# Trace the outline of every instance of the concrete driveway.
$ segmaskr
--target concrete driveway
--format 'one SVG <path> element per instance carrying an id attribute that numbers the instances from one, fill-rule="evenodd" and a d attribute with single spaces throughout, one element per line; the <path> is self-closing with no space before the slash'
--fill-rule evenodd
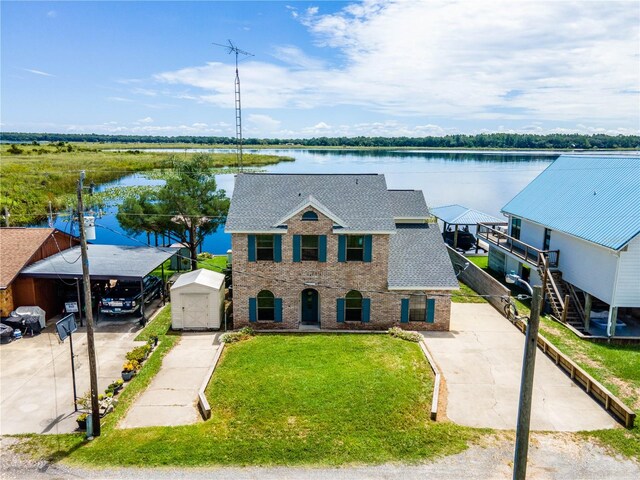
<path id="1" fill-rule="evenodd" d="M 69 339 L 60 344 L 53 327 L 55 322 L 50 321 L 45 331 L 39 335 L 25 338 L 0 346 L 0 434 L 39 433 L 70 433 L 77 427 L 73 405 L 73 387 L 71 371 Z M 119 378 L 125 355 L 137 342 L 132 341 L 140 327 L 135 322 L 113 321 L 103 321 L 98 323 L 95 333 L 96 353 L 98 365 L 98 385 L 101 392 L 114 380 Z M 86 328 L 80 328 L 73 336 L 75 358 L 77 390 L 79 397 L 90 388 L 86 333 Z"/>
<path id="2" fill-rule="evenodd" d="M 462 425 L 500 429 L 515 429 L 516 424 L 523 351 L 525 336 L 488 304 L 466 304 L 452 303 L 450 332 L 424 332 L 425 340 L 445 378 L 448 392 L 447 415 L 452 421 Z M 618 423 L 554 364 L 551 360 L 538 350 L 535 370 L 531 427 L 535 430 L 562 431 L 575 431 L 614 428 Z"/>

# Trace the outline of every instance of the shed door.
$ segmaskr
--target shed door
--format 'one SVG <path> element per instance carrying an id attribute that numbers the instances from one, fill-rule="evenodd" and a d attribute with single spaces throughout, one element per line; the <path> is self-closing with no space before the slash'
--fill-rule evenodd
<path id="1" fill-rule="evenodd" d="M 183 321 L 183 328 L 188 329 L 205 329 L 209 327 L 209 317 L 210 313 L 209 304 L 209 294 L 183 294 L 182 299 Z"/>

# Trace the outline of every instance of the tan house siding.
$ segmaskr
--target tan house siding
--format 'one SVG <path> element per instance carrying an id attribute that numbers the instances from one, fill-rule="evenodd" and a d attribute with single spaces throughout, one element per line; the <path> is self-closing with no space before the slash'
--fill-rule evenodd
<path id="1" fill-rule="evenodd" d="M 450 302 L 447 292 L 431 292 L 436 300 L 435 323 L 416 322 L 400 323 L 401 309 L 401 299 L 415 292 L 387 291 L 389 239 L 389 234 L 372 234 L 372 262 L 338 262 L 338 235 L 333 233 L 333 221 L 315 209 L 309 208 L 297 214 L 287 222 L 288 230 L 282 238 L 282 262 L 264 261 L 248 262 L 248 234 L 232 234 L 234 327 L 252 326 L 261 329 L 295 329 L 299 327 L 301 312 L 301 292 L 308 288 L 314 288 L 319 294 L 320 327 L 331 329 L 384 329 L 395 326 L 416 330 L 449 330 Z M 345 296 L 349 290 L 359 290 L 365 298 L 371 298 L 370 319 L 369 323 L 353 322 L 337 323 L 337 299 Z M 270 290 L 276 298 L 281 298 L 283 303 L 283 322 L 249 322 L 249 298 L 254 298 L 262 290 Z M 295 234 L 306 235 L 327 235 L 327 262 L 308 261 L 293 262 L 293 238 Z M 313 209 L 318 215 L 318 221 L 301 221 L 302 213 Z"/>

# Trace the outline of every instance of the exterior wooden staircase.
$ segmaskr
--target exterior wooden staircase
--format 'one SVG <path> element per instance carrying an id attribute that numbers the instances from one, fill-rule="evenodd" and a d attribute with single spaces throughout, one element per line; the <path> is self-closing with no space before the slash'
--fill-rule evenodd
<path id="1" fill-rule="evenodd" d="M 562 273 L 557 270 L 550 270 L 548 260 L 545 255 L 541 253 L 539 259 L 538 268 L 543 280 L 544 295 L 548 302 L 555 317 L 559 319 L 564 323 L 568 323 L 577 330 L 583 333 L 587 333 L 584 329 L 585 320 L 584 303 L 584 293 L 562 279 Z"/>

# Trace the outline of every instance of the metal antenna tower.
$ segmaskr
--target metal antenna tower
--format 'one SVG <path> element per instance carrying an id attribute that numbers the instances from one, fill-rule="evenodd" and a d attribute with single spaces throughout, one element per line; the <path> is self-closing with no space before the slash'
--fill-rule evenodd
<path id="1" fill-rule="evenodd" d="M 242 132 L 241 109 L 241 104 L 240 81 L 238 66 L 238 55 L 253 56 L 255 55 L 240 49 L 233 44 L 231 40 L 228 40 L 228 45 L 213 43 L 211 44 L 225 48 L 226 48 L 228 54 L 235 53 L 235 105 L 236 127 L 236 148 L 237 162 L 239 170 L 242 171 L 243 167 L 242 150 Z"/>

